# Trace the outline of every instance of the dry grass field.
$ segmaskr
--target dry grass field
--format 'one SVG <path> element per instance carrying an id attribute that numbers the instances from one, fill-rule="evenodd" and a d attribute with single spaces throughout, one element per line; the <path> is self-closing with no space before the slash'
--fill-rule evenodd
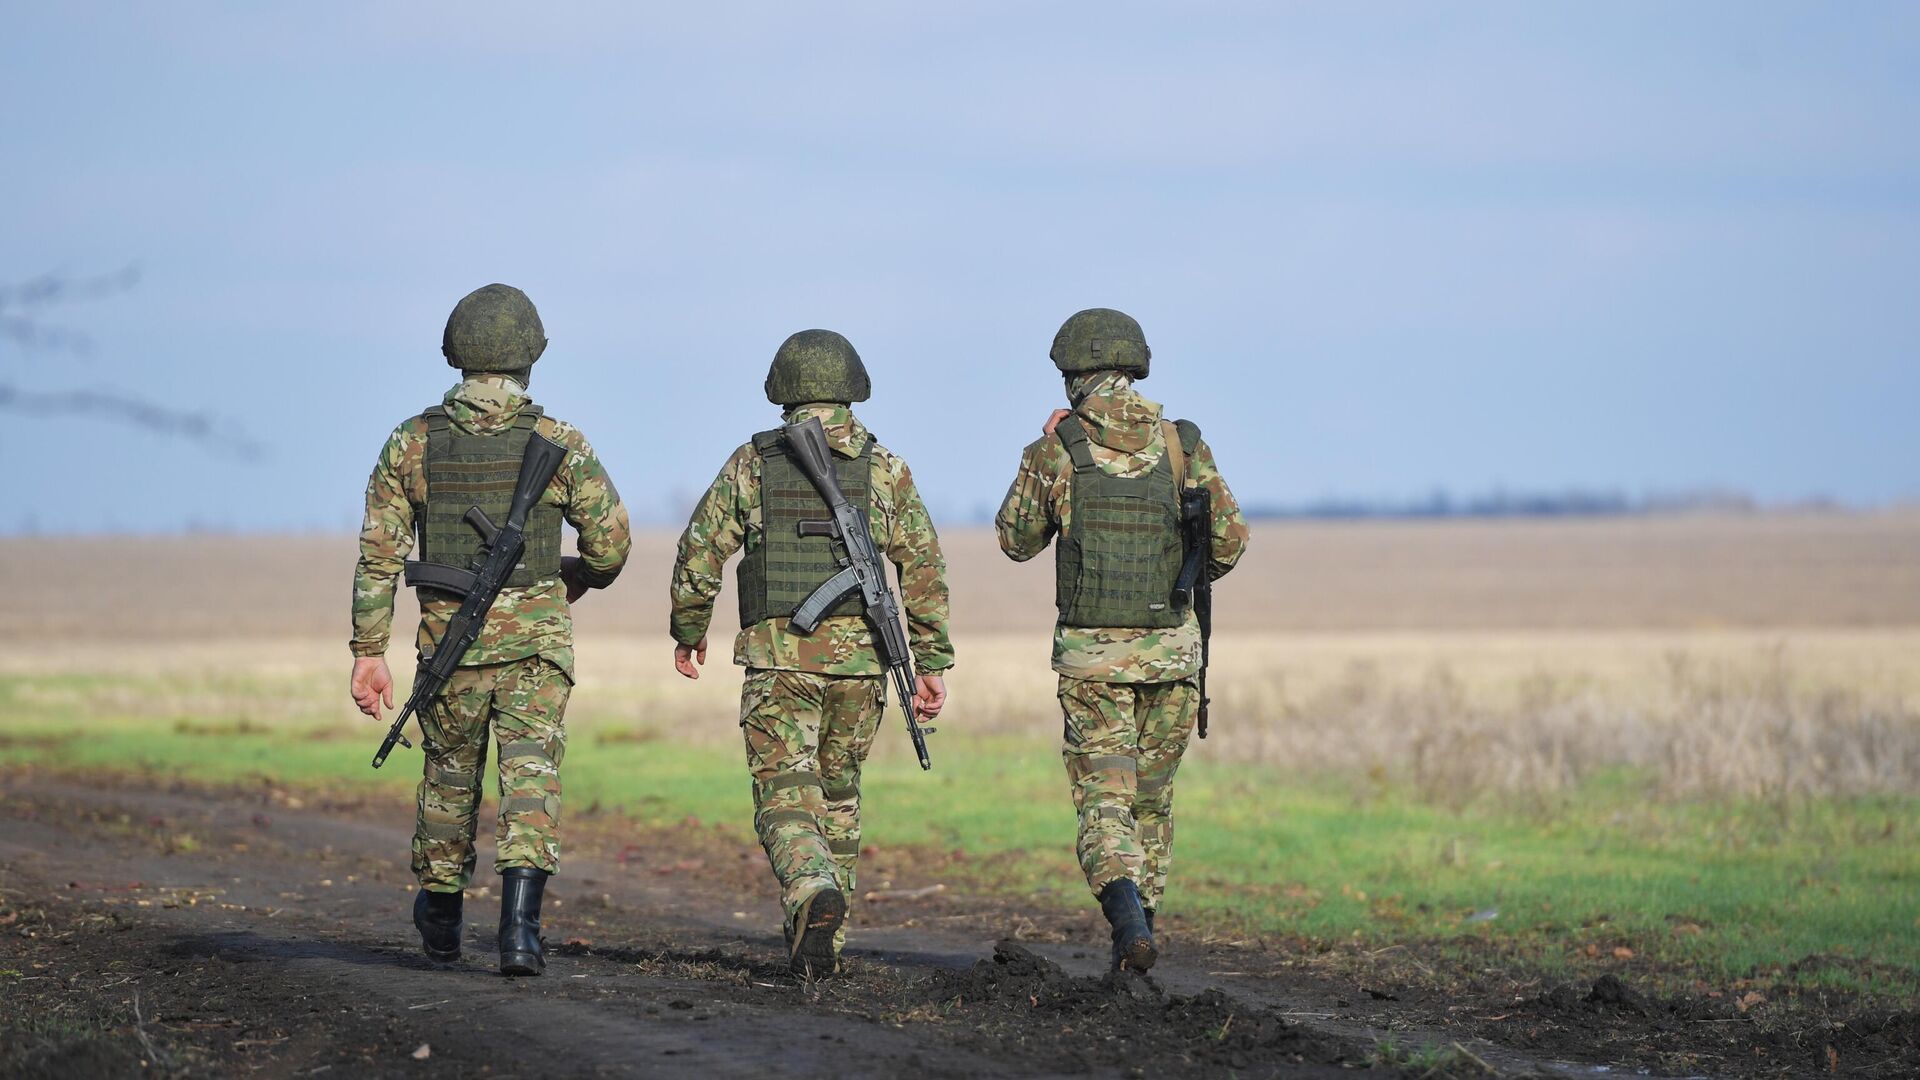
<path id="1" fill-rule="evenodd" d="M 1261 523 L 1246 564 L 1218 588 L 1213 753 L 1297 772 L 1404 776 L 1425 796 L 1446 803 L 1488 791 L 1550 794 L 1615 765 L 1652 770 L 1661 792 L 1756 796 L 1920 790 L 1920 513 L 1424 523 Z M 0 540 L 0 675 L 144 676 L 136 682 L 76 681 L 71 692 L 124 713 L 176 716 L 184 706 L 218 713 L 224 685 L 255 723 L 357 724 L 343 693 L 351 537 L 179 537 Z M 733 600 L 721 597 L 711 677 L 689 686 L 669 671 L 663 595 L 674 535 L 656 530 L 640 535 L 631 567 L 617 587 L 578 606 L 581 682 L 570 718 L 576 730 L 610 737 L 732 742 L 735 681 L 725 659 Z M 948 532 L 959 659 L 949 732 L 1050 735 L 1057 723 L 1047 662 L 1051 567 L 1007 563 L 984 529 Z M 403 595 L 396 625 L 408 626 L 412 601 Z M 262 701 L 259 679 L 285 688 Z"/>
<path id="2" fill-rule="evenodd" d="M 1448 1032 L 1474 1031 L 1500 1044 L 1565 1027 L 1559 1050 L 1686 1075 L 1806 1075 L 1842 1059 L 1893 1076 L 1920 1045 L 1920 835 L 1920 513 L 1524 522 L 1258 524 L 1249 560 L 1218 589 L 1214 730 L 1179 772 L 1180 845 L 1170 934 L 1200 976 L 1245 975 L 1254 956 L 1275 958 L 1277 978 L 1333 978 L 1341 1005 L 1374 986 Z M 269 819 L 298 804 L 384 821 L 396 831 L 377 867 L 397 868 L 419 757 L 406 751 L 378 773 L 366 765 L 378 731 L 346 697 L 350 536 L 211 537 L 0 540 L 0 755 L 12 764 L 0 808 L 43 838 L 0 861 L 0 921 L 30 858 L 41 882 L 100 876 L 71 866 L 87 822 L 169 853 L 150 873 L 178 874 L 211 833 L 169 821 L 183 799 L 199 808 L 280 793 Z M 862 897 L 860 930 L 928 914 L 888 899 L 896 886 L 946 889 L 936 924 L 967 916 L 984 936 L 1052 917 L 1097 937 L 1072 861 L 1074 817 L 1056 751 L 1060 723 L 1047 664 L 1052 592 L 1048 560 L 1010 565 L 984 530 L 949 530 L 958 666 L 925 774 L 890 720 L 862 777 L 874 874 Z M 578 606 L 580 680 L 567 713 L 568 843 L 599 830 L 649 890 L 687 887 L 681 867 L 722 866 L 730 876 L 686 904 L 725 913 L 765 899 L 735 718 L 739 680 L 728 659 L 732 598 L 724 597 L 708 676 L 689 684 L 670 670 L 664 595 L 674 536 L 647 532 L 623 580 Z M 218 887 L 258 877 L 319 912 L 299 867 L 267 859 L 257 823 L 215 852 Z M 1616 977 L 1700 1023 L 1581 1011 Z M 327 818 L 289 853 L 346 846 L 362 824 Z M 393 664 L 407 678 L 412 599 L 402 596 Z M 112 804 L 90 812 L 41 804 L 54 791 Z M 1551 1024 L 1515 1021 L 1516 1001 L 1553 1009 Z M 1573 981 L 1575 1018 L 1543 988 Z"/>

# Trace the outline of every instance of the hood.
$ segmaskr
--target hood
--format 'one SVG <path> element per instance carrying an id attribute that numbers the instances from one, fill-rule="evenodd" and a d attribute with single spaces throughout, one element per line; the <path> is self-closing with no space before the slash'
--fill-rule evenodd
<path id="1" fill-rule="evenodd" d="M 501 374 L 473 374 L 444 394 L 443 404 L 453 425 L 465 431 L 486 435 L 496 434 L 510 427 L 531 399 L 522 385 L 511 377 Z"/>
<path id="2" fill-rule="evenodd" d="M 1145 398 L 1132 389 L 1132 377 L 1118 371 L 1104 371 L 1075 376 L 1068 380 L 1069 395 L 1074 404 L 1074 414 L 1081 419 L 1091 440 L 1099 445 L 1124 453 L 1137 453 L 1148 448 L 1156 436 L 1162 413 L 1162 405 Z"/>
<path id="3" fill-rule="evenodd" d="M 847 405 L 832 403 L 808 403 L 789 408 L 783 415 L 784 424 L 803 423 L 808 417 L 818 417 L 821 421 L 829 448 L 841 457 L 856 458 L 865 448 L 872 436 Z"/>

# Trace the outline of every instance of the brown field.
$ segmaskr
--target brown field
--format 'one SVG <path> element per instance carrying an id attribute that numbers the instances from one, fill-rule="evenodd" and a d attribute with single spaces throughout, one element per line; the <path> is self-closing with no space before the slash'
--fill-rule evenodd
<path id="1" fill-rule="evenodd" d="M 1920 789 L 1920 512 L 1867 514 L 1636 518 L 1562 522 L 1260 523 L 1246 564 L 1220 586 L 1213 681 L 1220 750 L 1298 770 L 1403 768 L 1431 790 L 1558 790 L 1595 767 L 1626 763 L 1658 769 L 1668 791 L 1761 794 Z M 241 673 L 313 684 L 283 703 L 288 719 L 354 722 L 344 696 L 346 611 L 354 542 L 340 536 L 0 540 L 0 671 Z M 674 534 L 643 532 L 625 578 L 578 607 L 582 682 L 570 720 L 658 731 L 693 740 L 732 739 L 733 682 L 722 632 L 709 678 L 687 686 L 668 670 L 664 594 Z M 986 733 L 1051 733 L 1057 723 L 1047 660 L 1051 566 L 1007 563 L 983 529 L 948 532 L 958 654 L 948 726 Z M 716 626 L 731 629 L 731 596 L 722 596 Z M 402 596 L 399 626 L 411 620 L 411 600 Z M 203 679 L 181 693 L 214 694 Z"/>

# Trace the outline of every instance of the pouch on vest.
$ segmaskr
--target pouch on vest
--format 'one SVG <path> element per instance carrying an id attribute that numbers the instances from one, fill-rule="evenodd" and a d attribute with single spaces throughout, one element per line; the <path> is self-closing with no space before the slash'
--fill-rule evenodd
<path id="1" fill-rule="evenodd" d="M 1108 475 L 1094 461 L 1090 439 L 1080 418 L 1069 415 L 1054 429 L 1073 463 L 1070 522 L 1056 541 L 1056 605 L 1060 625 L 1079 627 L 1170 628 L 1184 623 L 1185 607 L 1175 602 L 1176 587 L 1184 559 L 1181 501 L 1173 445 L 1177 441 L 1185 452 L 1184 430 L 1168 440 L 1169 448 L 1148 472 L 1135 478 Z"/>
<path id="2" fill-rule="evenodd" d="M 406 581 L 409 586 L 458 594 L 483 556 L 484 537 L 467 515 L 476 507 L 495 523 L 505 521 L 526 446 L 543 411 L 538 406 L 526 405 L 508 429 L 493 436 L 455 430 L 441 405 L 429 408 L 422 415 L 428 426 L 426 456 L 427 502 L 417 518 L 421 558 L 406 565 Z M 520 589 L 556 580 L 560 569 L 563 512 L 543 501 L 535 503 L 525 528 L 526 550 L 506 586 Z"/>
<path id="3" fill-rule="evenodd" d="M 842 570 L 832 539 L 817 532 L 801 533 L 802 523 L 817 525 L 825 515 L 825 501 L 790 456 L 781 429 L 756 434 L 751 441 L 761 458 L 762 529 L 757 546 L 751 546 L 742 557 L 737 574 L 740 621 L 743 629 L 769 619 L 785 619 L 820 586 Z M 869 512 L 871 497 L 870 473 L 875 440 L 870 434 L 860 454 L 852 459 L 833 454 L 836 479 L 848 501 L 863 512 Z M 829 612 L 829 617 L 863 614 L 861 598 L 852 594 Z"/>

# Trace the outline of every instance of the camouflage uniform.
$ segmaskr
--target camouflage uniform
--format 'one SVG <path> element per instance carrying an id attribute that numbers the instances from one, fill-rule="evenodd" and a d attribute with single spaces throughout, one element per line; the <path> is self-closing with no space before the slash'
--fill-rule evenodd
<path id="1" fill-rule="evenodd" d="M 1180 626 L 1166 628 L 1056 626 L 1052 666 L 1059 674 L 1058 697 L 1065 716 L 1063 754 L 1078 816 L 1077 853 L 1089 885 L 1097 896 L 1108 883 L 1123 878 L 1137 882 L 1145 908 L 1155 909 L 1164 893 L 1173 840 L 1172 783 L 1197 716 L 1201 634 L 1191 611 Z M 1092 438 L 1094 462 L 1109 475 L 1138 476 L 1153 468 L 1169 448 L 1161 407 L 1132 389 L 1132 378 L 1116 370 L 1076 375 L 1070 385 L 1075 411 Z M 1039 554 L 1072 519 L 1072 461 L 1060 439 L 1050 434 L 1025 447 L 1016 477 L 995 519 L 999 542 L 1009 557 L 1022 562 Z M 1250 533 L 1204 439 L 1185 460 L 1186 480 L 1210 491 L 1213 513 L 1209 573 L 1216 578 L 1230 571 L 1244 551 Z"/>
<path id="2" fill-rule="evenodd" d="M 566 746 L 562 718 L 574 675 L 571 619 L 565 585 L 558 579 L 529 587 L 503 589 L 487 615 L 485 629 L 442 694 L 422 717 L 425 759 L 411 861 L 422 888 L 455 893 L 469 882 L 475 863 L 474 845 L 489 731 L 496 742 L 500 793 L 496 870 L 527 866 L 552 873 L 559 860 L 560 763 Z M 384 656 L 389 643 L 394 596 L 406 557 L 414 548 L 416 517 L 428 501 L 425 463 L 428 423 L 421 416 L 402 423 L 390 436 L 369 479 L 354 589 L 352 653 L 358 657 Z M 542 498 L 578 530 L 579 582 L 598 589 L 611 583 L 629 556 L 631 537 L 627 514 L 605 470 L 582 434 L 570 425 L 541 416 L 535 431 L 571 451 Z M 443 403 L 452 425 L 467 431 L 492 435 L 509 428 L 530 400 L 520 382 L 504 374 L 471 374 L 446 394 Z M 417 645 L 424 650 L 440 639 L 460 601 L 424 591 Z"/>
<path id="3" fill-rule="evenodd" d="M 860 841 L 860 772 L 885 708 L 884 673 L 864 617 L 843 615 L 826 618 L 810 636 L 795 635 L 779 617 L 744 626 L 735 639 L 733 660 L 746 669 L 740 714 L 756 811 L 756 830 L 780 884 L 789 927 L 803 900 L 828 883 L 852 897 Z M 940 674 L 953 665 L 945 566 L 937 536 L 905 461 L 876 443 L 872 450 L 869 524 L 875 544 L 896 566 L 914 665 L 920 674 Z M 698 504 L 679 542 L 671 580 L 670 632 L 677 643 L 692 646 L 706 635 L 727 560 L 737 551 L 762 544 L 761 453 L 749 442 L 734 452 Z M 785 424 L 819 417 L 835 455 L 856 458 L 873 437 L 845 404 L 807 403 L 786 410 Z"/>

